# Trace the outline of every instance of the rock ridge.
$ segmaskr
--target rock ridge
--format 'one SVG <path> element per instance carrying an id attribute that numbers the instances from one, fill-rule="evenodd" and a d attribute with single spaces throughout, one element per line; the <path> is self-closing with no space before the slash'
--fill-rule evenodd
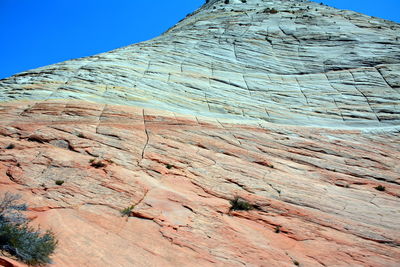
<path id="1" fill-rule="evenodd" d="M 306 1 L 223 1 L 211 0 L 158 38 L 97 55 L 68 61 L 24 72 L 0 81 L 0 194 L 8 191 L 21 194 L 30 206 L 27 216 L 43 229 L 52 229 L 59 240 L 53 266 L 376 266 L 395 267 L 400 261 L 400 185 L 400 99 L 400 65 L 399 24 Z M 6 257 L 0 257 L 0 266 L 24 266 Z M 231 207 L 234 198 L 245 202 L 248 209 L 241 210 Z"/>
<path id="2" fill-rule="evenodd" d="M 244 3 L 232 0 L 228 5 L 221 1 L 211 1 L 159 37 L 149 41 L 125 47 L 106 53 L 56 64 L 15 75 L 0 82 L 0 99 L 5 102 L 20 99 L 50 100 L 55 99 L 79 99 L 96 102 L 153 108 L 160 107 L 169 111 L 190 115 L 199 114 L 207 117 L 249 122 L 269 122 L 282 124 L 336 127 L 383 127 L 399 125 L 400 57 L 399 24 L 349 11 L 341 11 L 312 2 L 294 1 L 270 1 L 250 0 Z"/>

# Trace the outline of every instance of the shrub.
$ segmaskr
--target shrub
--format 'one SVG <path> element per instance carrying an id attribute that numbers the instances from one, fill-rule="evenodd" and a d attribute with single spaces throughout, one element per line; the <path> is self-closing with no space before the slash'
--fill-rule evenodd
<path id="1" fill-rule="evenodd" d="M 262 12 L 269 14 L 267 13 L 272 14 L 276 14 L 279 12 L 274 8 L 270 9 L 272 8 L 267 8 Z"/>
<path id="2" fill-rule="evenodd" d="M 15 145 L 11 143 L 12 144 L 10 144 L 5 148 L 8 149 L 14 149 L 15 147 Z"/>
<path id="3" fill-rule="evenodd" d="M 281 232 L 280 228 L 282 227 L 280 226 L 276 226 L 275 229 L 275 233 L 280 233 Z"/>
<path id="4" fill-rule="evenodd" d="M 243 210 L 247 211 L 252 209 L 254 208 L 253 205 L 252 205 L 245 200 L 242 199 L 238 197 L 235 197 L 234 199 L 230 201 L 231 206 L 230 210 Z"/>
<path id="5" fill-rule="evenodd" d="M 166 168 L 168 169 L 172 169 L 173 165 L 169 164 L 166 164 Z"/>
<path id="6" fill-rule="evenodd" d="M 376 190 L 381 191 L 385 191 L 385 187 L 381 185 L 379 185 L 375 187 Z"/>
<path id="7" fill-rule="evenodd" d="M 18 203 L 20 196 L 6 193 L 0 201 L 0 249 L 6 252 L 27 264 L 32 265 L 41 265 L 51 263 L 50 255 L 54 252 L 57 242 L 54 235 L 50 230 L 43 233 L 30 227 L 27 225 L 28 221 L 24 215 L 19 212 L 27 209 L 27 205 Z"/>
<path id="8" fill-rule="evenodd" d="M 127 207 L 120 211 L 122 217 L 126 216 L 129 217 L 131 213 L 135 206 L 134 205 L 130 205 L 132 206 Z"/>
<path id="9" fill-rule="evenodd" d="M 90 162 L 92 167 L 99 168 L 105 167 L 106 165 L 105 163 L 100 160 L 96 159 L 92 159 L 88 162 Z"/>
<path id="10" fill-rule="evenodd" d="M 229 4 L 229 0 L 225 0 L 224 2 L 225 4 Z"/>
<path id="11" fill-rule="evenodd" d="M 61 186 L 64 182 L 64 180 L 56 180 L 55 183 L 56 185 Z"/>
<path id="12" fill-rule="evenodd" d="M 48 231 L 43 234 L 38 230 L 33 229 L 25 224 L 21 225 L 9 224 L 0 224 L 0 244 L 1 248 L 25 263 L 32 265 L 39 265 L 49 263 L 51 262 L 50 256 L 53 252 L 56 246 L 57 242 L 54 235 L 51 231 Z"/>
<path id="13" fill-rule="evenodd" d="M 27 209 L 27 206 L 24 204 L 19 204 L 18 202 L 21 197 L 20 196 L 20 195 L 11 194 L 7 192 L 0 201 L 0 224 L 5 223 L 22 224 L 26 222 L 25 216 L 19 211 L 23 211 Z"/>

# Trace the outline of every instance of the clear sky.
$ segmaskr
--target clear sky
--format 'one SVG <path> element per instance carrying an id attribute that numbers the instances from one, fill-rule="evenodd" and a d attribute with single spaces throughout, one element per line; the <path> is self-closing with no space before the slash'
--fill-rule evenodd
<path id="1" fill-rule="evenodd" d="M 75 58 L 92 55 L 142 41 L 148 40 L 159 35 L 175 24 L 189 13 L 195 10 L 203 4 L 205 0 L 0 0 L 0 79 L 7 77 L 19 72 Z M 323 3 L 337 8 L 354 10 L 366 14 L 400 22 L 400 0 L 322 0 Z"/>

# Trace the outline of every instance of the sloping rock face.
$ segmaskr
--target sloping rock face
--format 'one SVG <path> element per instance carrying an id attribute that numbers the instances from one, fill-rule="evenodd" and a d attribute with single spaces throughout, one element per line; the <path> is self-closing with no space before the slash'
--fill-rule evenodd
<path id="1" fill-rule="evenodd" d="M 59 240 L 53 266 L 397 266 L 400 261 L 400 74 L 400 25 L 348 11 L 341 11 L 312 2 L 298 1 L 211 1 L 158 38 L 91 57 L 73 60 L 25 72 L 0 81 L 0 192 L 19 192 L 30 205 L 29 215 L 38 226 L 53 229 Z M 250 211 L 231 209 L 230 201 L 237 196 L 254 206 Z M 126 208 L 127 217 L 122 217 L 120 211 Z M 55 185 L 56 180 L 65 181 L 62 185 Z"/>

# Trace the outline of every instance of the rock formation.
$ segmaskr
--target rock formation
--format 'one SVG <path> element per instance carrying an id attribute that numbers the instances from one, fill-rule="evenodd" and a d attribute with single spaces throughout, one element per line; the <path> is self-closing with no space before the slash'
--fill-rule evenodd
<path id="1" fill-rule="evenodd" d="M 94 56 L 72 60 L 21 73 L 0 81 L 0 193 L 8 191 L 21 193 L 30 206 L 29 215 L 38 226 L 53 229 L 59 240 L 53 266 L 399 266 L 400 255 L 400 24 L 302 0 L 211 0 L 158 38 Z M 232 210 L 230 201 L 237 197 L 254 206 L 251 210 Z M 63 185 L 55 185 L 56 180 L 64 181 Z M 127 216 L 120 216 L 124 208 Z"/>

